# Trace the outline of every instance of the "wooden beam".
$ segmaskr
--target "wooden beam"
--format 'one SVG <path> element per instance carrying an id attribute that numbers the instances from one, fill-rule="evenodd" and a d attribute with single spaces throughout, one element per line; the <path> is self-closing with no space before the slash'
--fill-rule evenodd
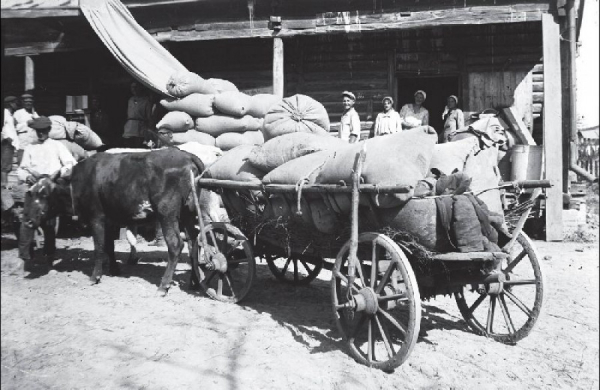
<path id="1" fill-rule="evenodd" d="M 536 144 L 527 127 L 520 117 L 519 114 L 514 106 L 502 109 L 504 115 L 512 129 L 520 140 L 522 144 L 529 145 L 536 145 Z"/>
<path id="2" fill-rule="evenodd" d="M 545 99 L 543 107 L 543 123 L 545 166 L 545 178 L 551 181 L 552 187 L 546 190 L 546 241 L 563 241 L 563 182 L 562 117 L 561 74 L 560 41 L 560 33 L 559 26 L 551 14 L 542 14 L 544 77 L 544 83 Z"/>
<path id="3" fill-rule="evenodd" d="M 20 19 L 39 18 L 62 17 L 77 17 L 82 15 L 78 8 L 60 8 L 38 9 L 9 9 L 3 8 L 1 11 L 1 19 Z"/>
<path id="4" fill-rule="evenodd" d="M 24 84 L 25 88 L 23 89 L 26 91 L 33 90 L 35 89 L 35 85 L 34 64 L 33 60 L 31 57 L 27 56 L 24 63 L 25 69 L 25 77 Z"/>
<path id="5" fill-rule="evenodd" d="M 281 38 L 305 35 L 320 35 L 334 33 L 360 32 L 413 29 L 438 26 L 485 24 L 498 24 L 537 21 L 541 21 L 541 15 L 549 10 L 549 4 L 522 4 L 506 6 L 486 6 L 425 11 L 405 13 L 397 12 L 374 14 L 366 12 L 362 14 L 358 11 L 350 13 L 352 17 L 326 18 L 324 22 L 322 17 L 304 19 L 282 20 L 282 30 L 276 34 Z M 273 31 L 268 29 L 265 22 L 256 21 L 251 28 L 248 21 L 202 24 L 197 24 L 194 31 L 180 31 L 176 29 L 169 31 L 147 30 L 153 33 L 158 41 L 186 41 L 232 39 L 249 38 L 273 38 Z"/>
<path id="6" fill-rule="evenodd" d="M 54 42 L 35 42 L 27 43 L 17 46 L 5 46 L 5 56 L 25 56 L 49 53 L 71 51 L 75 51 L 95 47 L 95 45 L 88 43 L 65 43 L 59 40 Z"/>
<path id="7" fill-rule="evenodd" d="M 274 94 L 282 98 L 284 97 L 284 51 L 283 40 L 279 37 L 275 37 L 273 40 L 273 94 Z"/>

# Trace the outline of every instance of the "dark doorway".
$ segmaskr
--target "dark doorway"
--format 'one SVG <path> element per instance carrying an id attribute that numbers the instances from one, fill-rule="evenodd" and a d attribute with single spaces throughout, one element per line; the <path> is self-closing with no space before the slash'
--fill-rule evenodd
<path id="1" fill-rule="evenodd" d="M 414 102 L 414 93 L 418 90 L 423 90 L 427 95 L 426 99 L 423 105 L 429 112 L 429 125 L 433 127 L 439 134 L 443 133 L 443 123 L 442 116 L 446 103 L 447 96 L 456 95 L 459 99 L 459 108 L 462 108 L 461 101 L 461 97 L 459 94 L 459 76 L 446 76 L 444 77 L 398 77 L 398 86 L 397 107 L 399 111 L 403 105 Z"/>

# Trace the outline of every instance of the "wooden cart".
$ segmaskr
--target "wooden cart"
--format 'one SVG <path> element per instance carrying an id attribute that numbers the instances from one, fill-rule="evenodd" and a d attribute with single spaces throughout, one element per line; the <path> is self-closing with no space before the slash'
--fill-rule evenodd
<path id="1" fill-rule="evenodd" d="M 352 186 L 324 185 L 263 185 L 224 180 L 196 179 L 200 187 L 220 192 L 232 223 L 211 223 L 204 227 L 200 220 L 201 231 L 191 251 L 193 268 L 203 290 L 215 300 L 239 303 L 249 292 L 255 276 L 255 256 L 266 259 L 270 269 L 278 279 L 295 284 L 307 284 L 324 268 L 332 270 L 331 295 L 333 315 L 352 356 L 360 363 L 391 371 L 408 358 L 418 338 L 421 318 L 421 299 L 428 299 L 440 294 L 454 294 L 458 307 L 469 327 L 477 333 L 505 343 L 514 343 L 528 335 L 538 318 L 542 306 L 544 285 L 539 256 L 532 242 L 521 230 L 529 211 L 525 210 L 511 233 L 503 232 L 499 241 L 502 252 L 448 253 L 425 253 L 396 235 L 387 233 L 384 225 L 370 231 L 358 221 L 371 211 L 359 203 L 360 193 L 398 193 L 407 191 L 405 187 L 378 187 L 359 183 L 364 154 L 360 153 L 355 162 Z M 303 197 L 337 193 L 352 193 L 352 206 L 350 219 L 344 233 L 328 236 L 315 230 L 313 239 L 331 244 L 321 246 L 318 251 L 311 251 L 310 244 L 293 242 L 294 232 L 288 241 L 274 238 L 287 226 L 274 227 L 270 225 L 247 224 L 247 218 L 260 218 L 265 209 L 261 207 L 268 203 L 268 195 L 277 193 L 295 196 L 300 208 Z M 546 180 L 506 184 L 536 188 L 536 194 L 549 185 Z M 240 201 L 245 208 L 235 207 Z"/>

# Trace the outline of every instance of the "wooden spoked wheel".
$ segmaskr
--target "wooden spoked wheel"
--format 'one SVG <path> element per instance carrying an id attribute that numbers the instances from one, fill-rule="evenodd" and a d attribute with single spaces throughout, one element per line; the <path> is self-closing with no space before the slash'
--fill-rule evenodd
<path id="1" fill-rule="evenodd" d="M 205 227 L 202 233 L 206 236 L 207 248 L 203 248 L 201 244 L 201 236 L 199 235 L 192 248 L 192 267 L 202 289 L 207 295 L 213 299 L 224 302 L 238 303 L 248 295 L 254 280 L 256 269 L 254 256 L 248 240 L 239 229 L 228 223 L 211 223 Z M 217 265 L 216 270 L 213 264 L 205 262 L 204 251 L 208 251 L 213 259 L 226 259 L 226 271 L 221 271 Z"/>
<path id="2" fill-rule="evenodd" d="M 393 240 L 381 233 L 360 233 L 357 257 L 361 267 L 356 266 L 355 281 L 350 286 L 348 278 L 348 257 L 350 249 L 350 242 L 346 243 L 339 253 L 332 271 L 333 275 L 331 284 L 334 318 L 341 333 L 350 350 L 351 355 L 360 363 L 385 370 L 392 370 L 400 365 L 407 359 L 416 343 L 420 328 L 421 314 L 421 305 L 417 282 L 407 257 Z"/>
<path id="3" fill-rule="evenodd" d="M 293 255 L 288 258 L 281 258 L 274 255 L 266 255 L 265 259 L 270 270 L 275 277 L 282 282 L 300 286 L 301 285 L 309 285 L 318 275 L 323 267 L 323 260 L 320 258 L 297 255 Z"/>
<path id="4" fill-rule="evenodd" d="M 540 257 L 531 240 L 525 233 L 521 232 L 511 250 L 509 257 L 502 266 L 502 271 L 506 277 L 506 281 L 495 286 L 475 285 L 464 287 L 462 291 L 455 294 L 456 302 L 463 317 L 469 326 L 474 332 L 504 343 L 513 344 L 527 336 L 530 332 L 539 316 L 542 307 L 543 297 L 544 280 L 540 262 Z"/>

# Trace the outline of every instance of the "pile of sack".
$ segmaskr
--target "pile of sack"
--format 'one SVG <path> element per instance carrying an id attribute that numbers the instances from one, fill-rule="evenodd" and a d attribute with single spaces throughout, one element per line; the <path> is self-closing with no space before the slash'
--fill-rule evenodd
<path id="1" fill-rule="evenodd" d="M 157 128 L 165 127 L 173 130 L 175 143 L 181 143 L 194 141 L 206 145 L 218 147 L 223 150 L 229 150 L 241 145 L 262 145 L 265 140 L 262 129 L 266 115 L 273 106 L 282 102 L 281 98 L 271 94 L 259 94 L 251 96 L 239 91 L 237 87 L 229 81 L 215 78 L 205 79 L 195 73 L 186 71 L 173 74 L 168 81 L 167 90 L 174 98 L 161 99 L 160 104 L 169 111 L 157 125 Z"/>
<path id="2" fill-rule="evenodd" d="M 59 141 L 66 146 L 76 160 L 79 161 L 94 154 L 97 149 L 103 145 L 101 138 L 91 129 L 85 125 L 75 121 L 68 121 L 65 117 L 58 115 L 53 115 L 48 117 L 52 123 L 49 138 Z"/>

